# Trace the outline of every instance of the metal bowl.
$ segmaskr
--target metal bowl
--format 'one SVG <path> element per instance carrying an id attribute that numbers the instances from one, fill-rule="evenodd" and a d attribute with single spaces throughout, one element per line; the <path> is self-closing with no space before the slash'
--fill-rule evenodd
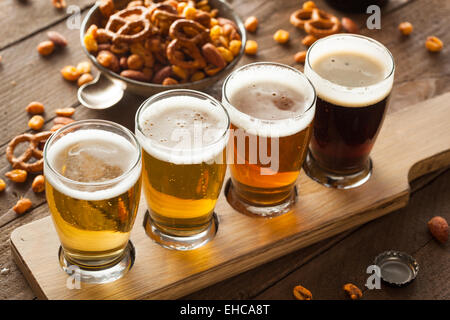
<path id="1" fill-rule="evenodd" d="M 89 53 L 85 47 L 83 42 L 84 36 L 89 26 L 93 24 L 100 25 L 103 17 L 99 9 L 99 4 L 97 3 L 90 9 L 83 21 L 80 31 L 80 38 L 82 47 L 85 53 L 91 61 L 102 74 L 115 81 L 120 81 L 126 90 L 132 93 L 143 96 L 149 96 L 162 91 L 173 89 L 179 89 L 183 88 L 187 89 L 200 90 L 206 89 L 229 74 L 244 54 L 244 50 L 246 39 L 245 27 L 241 19 L 225 1 L 221 0 L 208 0 L 212 8 L 217 8 L 221 17 L 234 21 L 238 27 L 240 35 L 242 39 L 242 46 L 240 51 L 233 61 L 222 70 L 213 76 L 207 77 L 198 81 L 174 85 L 163 85 L 138 81 L 123 77 L 116 73 L 102 66 L 97 62 L 96 57 Z M 130 0 L 115 0 L 116 8 L 124 8 Z"/>

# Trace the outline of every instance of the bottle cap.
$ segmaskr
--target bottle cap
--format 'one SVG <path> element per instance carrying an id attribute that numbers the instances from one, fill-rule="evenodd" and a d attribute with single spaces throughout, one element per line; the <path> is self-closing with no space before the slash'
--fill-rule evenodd
<path id="1" fill-rule="evenodd" d="M 396 286 L 405 286 L 412 282 L 416 277 L 419 270 L 419 266 L 417 262 L 413 257 L 406 253 L 397 251 L 389 250 L 391 251 L 386 251 L 378 255 L 375 259 L 374 264 L 380 268 L 382 280 L 388 284 Z"/>

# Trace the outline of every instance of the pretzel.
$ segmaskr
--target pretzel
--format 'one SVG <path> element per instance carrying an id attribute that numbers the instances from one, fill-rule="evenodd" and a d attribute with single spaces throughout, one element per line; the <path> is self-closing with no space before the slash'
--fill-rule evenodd
<path id="1" fill-rule="evenodd" d="M 184 41 L 191 41 L 196 44 L 203 44 L 209 40 L 209 30 L 199 23 L 191 20 L 181 19 L 174 22 L 170 27 L 169 31 L 169 35 L 174 39 L 178 39 Z"/>
<path id="2" fill-rule="evenodd" d="M 177 11 L 174 7 L 169 4 L 165 3 L 158 3 L 151 8 L 150 11 L 151 22 L 159 28 L 163 32 L 167 33 L 171 24 L 175 21 L 180 18 Z"/>
<path id="3" fill-rule="evenodd" d="M 178 39 L 173 39 L 169 44 L 167 48 L 167 56 L 171 64 L 178 66 L 185 69 L 194 69 L 203 68 L 206 66 L 206 62 L 199 49 L 193 41 L 189 41 Z M 180 59 L 180 56 L 184 57 L 184 55 L 179 55 L 178 52 L 184 53 L 190 56 L 193 60 L 188 61 Z"/>
<path id="4" fill-rule="evenodd" d="M 141 40 L 153 31 L 149 18 L 151 9 L 141 6 L 136 6 L 138 7 L 126 8 L 110 16 L 105 28 L 106 33 L 114 43 L 125 42 L 133 42 Z"/>
<path id="5" fill-rule="evenodd" d="M 341 23 L 337 17 L 316 8 L 311 9 L 300 9 L 296 11 L 291 15 L 290 20 L 291 24 L 299 28 L 304 29 L 307 33 L 319 38 L 325 37 L 339 32 L 341 28 Z"/>
<path id="6" fill-rule="evenodd" d="M 24 170 L 28 172 L 41 172 L 43 169 L 43 152 L 39 148 L 40 143 L 48 139 L 53 132 L 48 131 L 44 131 L 36 134 L 30 134 L 26 133 L 18 136 L 11 140 L 6 150 L 6 156 L 8 160 L 11 164 L 14 169 L 20 169 Z M 16 158 L 14 155 L 14 150 L 20 143 L 29 141 L 29 146 L 23 154 Z M 28 163 L 31 158 L 35 158 L 36 162 Z"/>

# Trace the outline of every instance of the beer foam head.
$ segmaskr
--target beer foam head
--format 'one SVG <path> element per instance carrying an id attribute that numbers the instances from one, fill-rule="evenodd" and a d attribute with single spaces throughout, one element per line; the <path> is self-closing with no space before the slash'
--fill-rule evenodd
<path id="1" fill-rule="evenodd" d="M 44 170 L 46 178 L 51 185 L 60 192 L 70 197 L 83 200 L 102 200 L 112 198 L 128 191 L 138 180 L 141 172 L 140 155 L 137 148 L 123 136 L 109 131 L 94 129 L 87 129 L 68 132 L 47 148 Z M 115 170 L 110 180 L 108 176 L 108 170 Z M 70 174 L 62 171 L 71 170 Z M 98 170 L 104 170 L 101 174 Z M 138 160 L 139 164 L 135 166 Z"/>
<path id="2" fill-rule="evenodd" d="M 315 111 L 315 92 L 313 87 L 307 78 L 299 71 L 291 67 L 281 64 L 266 62 L 259 62 L 246 65 L 235 71 L 226 79 L 223 88 L 222 97 L 222 101 L 229 113 L 232 124 L 248 133 L 264 137 L 270 137 L 274 138 L 288 136 L 292 135 L 306 128 L 310 124 L 313 119 Z M 269 83 L 275 88 L 284 88 L 294 91 L 303 97 L 303 108 L 286 119 L 273 120 L 261 119 L 251 116 L 239 110 L 231 102 L 236 94 L 249 87 L 267 87 Z M 256 104 L 255 108 L 259 108 Z"/>
<path id="3" fill-rule="evenodd" d="M 136 135 L 141 145 L 148 154 L 163 161 L 179 164 L 196 164 L 211 161 L 224 150 L 228 137 L 229 119 L 226 111 L 219 102 L 204 94 L 187 90 L 180 93 L 174 89 L 151 98 L 142 105 L 137 115 L 137 122 Z"/>
<path id="4" fill-rule="evenodd" d="M 391 91 L 393 85 L 394 63 L 391 53 L 380 43 L 372 39 L 362 36 L 350 34 L 338 34 L 323 38 L 315 42 L 308 50 L 305 65 L 305 74 L 312 82 L 316 90 L 318 97 L 330 103 L 341 106 L 350 107 L 361 107 L 373 105 L 387 97 Z M 369 59 L 379 62 L 379 65 L 383 67 L 384 78 L 380 82 L 367 86 L 357 87 L 348 87 L 337 84 L 323 78 L 313 70 L 312 66 L 318 61 L 334 54 L 342 54 L 349 53 L 365 56 Z"/>

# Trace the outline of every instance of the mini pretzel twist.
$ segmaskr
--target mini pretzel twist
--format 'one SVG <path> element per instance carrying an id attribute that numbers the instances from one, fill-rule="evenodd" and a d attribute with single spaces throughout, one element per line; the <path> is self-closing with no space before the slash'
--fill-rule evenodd
<path id="1" fill-rule="evenodd" d="M 153 31 L 150 21 L 150 9 L 142 6 L 133 7 L 124 9 L 110 16 L 107 24 L 105 28 L 106 33 L 114 43 L 127 42 L 129 43 L 141 40 Z"/>
<path id="2" fill-rule="evenodd" d="M 51 136 L 52 132 L 48 131 L 44 131 L 36 134 L 30 134 L 26 133 L 18 136 L 11 140 L 6 150 L 6 156 L 8 160 L 14 169 L 20 169 L 24 170 L 28 172 L 41 172 L 43 169 L 43 152 L 39 148 L 39 143 L 45 141 Z M 29 142 L 29 146 L 25 152 L 18 157 L 14 157 L 14 151 L 17 145 L 24 142 Z M 36 162 L 28 163 L 31 158 L 35 158 Z"/>
<path id="3" fill-rule="evenodd" d="M 339 32 L 341 28 L 341 24 L 339 20 L 336 16 L 330 14 L 316 8 L 310 9 L 300 9 L 291 14 L 290 20 L 291 24 L 301 29 L 304 29 L 307 33 L 312 35 L 318 38 L 322 38 Z"/>
<path id="4" fill-rule="evenodd" d="M 191 20 L 181 19 L 174 22 L 171 26 L 169 30 L 169 34 L 171 38 L 175 39 L 179 39 L 183 41 L 191 41 L 196 44 L 203 44 L 209 40 L 209 30 L 199 23 Z"/>
<path id="5" fill-rule="evenodd" d="M 192 41 L 188 41 L 179 39 L 173 39 L 169 44 L 167 48 L 167 56 L 171 64 L 178 66 L 185 69 L 200 69 L 206 67 L 206 62 L 199 49 L 196 44 Z M 192 60 L 187 61 L 180 58 L 185 56 L 183 55 L 186 54 L 192 58 Z"/>

